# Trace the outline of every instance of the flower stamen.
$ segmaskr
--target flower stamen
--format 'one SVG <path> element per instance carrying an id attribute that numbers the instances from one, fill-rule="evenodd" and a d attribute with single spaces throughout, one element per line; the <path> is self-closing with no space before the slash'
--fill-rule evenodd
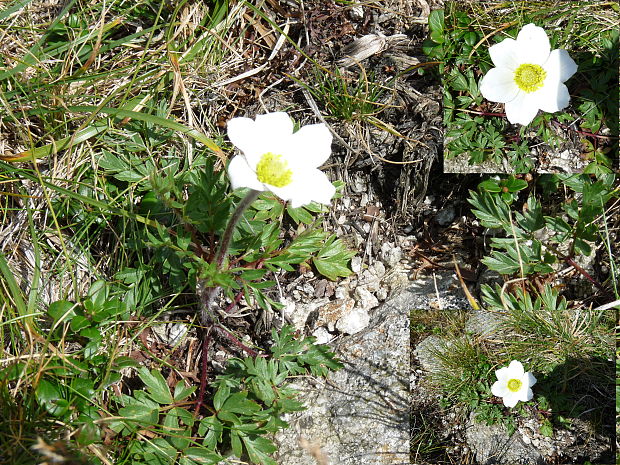
<path id="1" fill-rule="evenodd" d="M 508 389 L 513 392 L 518 392 L 520 389 L 522 385 L 522 381 L 518 379 L 510 379 L 507 384 Z"/>
<path id="2" fill-rule="evenodd" d="M 286 160 L 282 160 L 282 156 L 269 152 L 263 154 L 256 167 L 256 172 L 258 180 L 262 183 L 271 185 L 280 188 L 288 185 L 292 182 L 293 172 L 288 168 L 288 164 Z"/>
<path id="3" fill-rule="evenodd" d="M 540 65 L 532 64 L 521 64 L 516 70 L 514 76 L 514 80 L 518 87 L 525 92 L 530 93 L 535 91 L 542 87 L 547 73 Z"/>

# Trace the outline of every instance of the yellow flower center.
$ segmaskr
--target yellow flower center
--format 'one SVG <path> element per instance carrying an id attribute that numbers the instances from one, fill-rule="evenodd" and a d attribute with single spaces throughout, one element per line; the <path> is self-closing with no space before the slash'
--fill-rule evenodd
<path id="1" fill-rule="evenodd" d="M 518 379 L 510 379 L 507 384 L 508 389 L 513 392 L 518 392 L 520 389 L 522 385 L 522 381 Z"/>
<path id="2" fill-rule="evenodd" d="M 263 154 L 259 162 L 256 167 L 256 171 L 257 177 L 260 182 L 280 188 L 289 185 L 292 181 L 293 172 L 288 168 L 288 164 L 286 160 L 282 160 L 282 156 L 268 152 Z"/>
<path id="3" fill-rule="evenodd" d="M 518 87 L 525 92 L 530 93 L 542 87 L 546 76 L 546 71 L 541 66 L 533 64 L 522 64 L 516 69 L 514 76 L 514 80 Z"/>

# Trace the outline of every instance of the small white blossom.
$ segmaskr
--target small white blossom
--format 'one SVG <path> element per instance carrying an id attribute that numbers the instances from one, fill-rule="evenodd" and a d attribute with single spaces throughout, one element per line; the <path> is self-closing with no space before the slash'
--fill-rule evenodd
<path id="1" fill-rule="evenodd" d="M 491 387 L 491 391 L 495 396 L 502 397 L 503 402 L 506 407 L 514 407 L 520 401 L 526 402 L 533 398 L 533 392 L 531 388 L 537 381 L 535 377 L 529 372 L 525 372 L 523 366 L 520 361 L 512 360 L 508 367 L 504 367 L 496 370 L 496 375 L 498 379 Z"/>
<path id="2" fill-rule="evenodd" d="M 521 29 L 516 39 L 508 38 L 489 48 L 489 53 L 495 66 L 483 78 L 480 84 L 480 91 L 485 98 L 494 102 L 505 103 L 506 116 L 510 122 L 525 125 L 529 124 L 540 110 L 551 113 L 558 111 L 569 105 L 570 97 L 565 83 L 577 70 L 577 65 L 566 50 L 560 49 L 551 50 L 549 40 L 544 29 L 533 24 L 528 24 Z"/>
<path id="3" fill-rule="evenodd" d="M 327 160 L 331 152 L 332 135 L 324 124 L 303 125 L 298 131 L 293 132 L 294 124 L 286 112 L 275 112 L 257 116 L 255 120 L 243 117 L 233 118 L 227 124 L 228 135 L 231 141 L 244 154 L 233 157 L 228 167 L 228 173 L 233 189 L 245 187 L 260 191 L 269 190 L 284 200 L 289 200 L 293 208 L 308 204 L 312 201 L 329 204 L 335 192 L 335 188 L 330 182 L 325 174 L 317 168 Z"/>

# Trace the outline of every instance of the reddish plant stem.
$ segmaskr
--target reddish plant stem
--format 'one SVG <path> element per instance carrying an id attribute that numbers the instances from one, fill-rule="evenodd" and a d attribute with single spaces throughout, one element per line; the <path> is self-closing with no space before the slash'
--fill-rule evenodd
<path id="1" fill-rule="evenodd" d="M 221 326 L 215 324 L 214 328 L 217 332 L 225 337 L 250 355 L 254 357 L 261 355 L 252 349 L 246 346 L 228 331 Z"/>
<path id="2" fill-rule="evenodd" d="M 235 297 L 234 301 L 226 307 L 225 312 L 228 313 L 231 311 L 234 306 L 238 304 L 241 299 L 243 295 L 243 292 L 239 292 Z"/>
<path id="3" fill-rule="evenodd" d="M 194 413 L 198 414 L 204 402 L 204 398 L 206 391 L 207 384 L 208 366 L 208 351 L 211 341 L 210 328 L 206 329 L 203 329 L 204 333 L 203 339 L 201 359 L 201 373 L 199 394 L 195 406 Z"/>
<path id="4" fill-rule="evenodd" d="M 200 388 L 195 408 L 195 414 L 199 412 L 204 403 L 204 399 L 207 387 L 208 367 L 208 353 L 211 343 L 211 330 L 215 329 L 217 333 L 224 336 L 236 345 L 244 350 L 252 356 L 259 356 L 257 352 L 242 344 L 239 340 L 218 324 L 217 316 L 214 311 L 215 302 L 221 291 L 220 285 L 213 287 L 200 287 L 199 295 L 201 302 L 200 320 L 203 328 L 203 338 L 201 364 L 201 375 Z M 246 196 L 237 205 L 220 240 L 219 247 L 213 257 L 213 247 L 210 248 L 209 256 L 215 263 L 217 269 L 221 270 L 223 262 L 227 255 L 229 247 L 233 237 L 234 230 L 243 213 L 261 193 L 251 189 Z M 228 312 L 236 304 L 241 297 L 241 292 L 232 304 L 227 310 Z"/>
<path id="5" fill-rule="evenodd" d="M 568 257 L 563 257 L 564 260 L 575 269 L 600 290 L 605 293 L 607 293 L 607 292 L 602 285 L 593 278 L 579 265 L 570 258 Z"/>
<path id="6" fill-rule="evenodd" d="M 579 265 L 573 260 L 569 257 L 563 254 L 555 247 L 550 244 L 545 245 L 550 249 L 560 258 L 576 270 L 583 276 L 600 290 L 606 294 L 607 292 L 601 284 L 593 278 Z"/>
<path id="7" fill-rule="evenodd" d="M 563 128 L 565 129 L 572 130 L 578 133 L 579 134 L 589 137 L 611 140 L 609 139 L 618 139 L 617 137 L 600 135 L 589 132 L 576 129 L 564 124 L 554 120 L 552 122 L 558 126 Z"/>

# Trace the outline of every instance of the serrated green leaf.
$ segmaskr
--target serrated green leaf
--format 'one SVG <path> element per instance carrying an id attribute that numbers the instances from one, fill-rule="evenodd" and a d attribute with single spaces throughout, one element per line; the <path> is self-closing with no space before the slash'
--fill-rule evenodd
<path id="1" fill-rule="evenodd" d="M 314 217 L 303 207 L 293 208 L 287 205 L 286 210 L 289 215 L 294 221 L 296 223 L 310 224 L 314 221 Z"/>
<path id="2" fill-rule="evenodd" d="M 344 243 L 333 234 L 313 259 L 313 263 L 319 273 L 331 280 L 335 280 L 341 277 L 349 276 L 352 272 L 347 266 L 350 259 L 354 256 L 356 252 L 348 249 Z"/>
<path id="3" fill-rule="evenodd" d="M 252 462 L 263 465 L 277 465 L 277 463 L 268 455 L 276 451 L 277 447 L 270 441 L 264 437 L 251 435 L 241 437 L 247 451 L 249 457 Z"/>
<path id="4" fill-rule="evenodd" d="M 516 217 L 517 223 L 524 229 L 529 232 L 533 232 L 543 228 L 545 225 L 545 221 L 542 212 L 542 207 L 539 201 L 538 201 L 531 195 L 528 200 L 523 214 L 517 212 Z"/>
<path id="5" fill-rule="evenodd" d="M 556 237 L 559 241 L 563 241 L 566 237 L 572 230 L 572 227 L 563 219 L 559 217 L 555 217 L 545 216 L 544 218 L 547 225 L 550 229 L 560 234 Z"/>
<path id="6" fill-rule="evenodd" d="M 174 391 L 173 397 L 175 402 L 180 402 L 188 397 L 196 390 L 196 386 L 185 386 L 184 381 L 179 381 L 176 385 Z"/>
<path id="7" fill-rule="evenodd" d="M 491 255 L 486 257 L 481 260 L 490 270 L 496 271 L 501 274 L 512 274 L 518 272 L 520 268 L 519 262 L 504 253 L 493 251 Z"/>
<path id="8" fill-rule="evenodd" d="M 165 380 L 160 372 L 156 370 L 149 371 L 146 367 L 141 367 L 138 371 L 138 375 L 147 387 L 151 398 L 160 404 L 165 405 L 173 403 L 173 398 L 170 392 L 170 390 Z"/>
<path id="9" fill-rule="evenodd" d="M 450 73 L 449 85 L 454 89 L 458 91 L 468 91 L 468 82 L 464 75 L 456 68 Z"/>
<path id="10" fill-rule="evenodd" d="M 238 425 L 242 423 L 242 422 L 239 417 L 235 414 L 231 412 L 224 410 L 220 410 L 217 415 L 219 419 L 225 422 L 229 422 L 233 424 L 234 425 Z"/>

